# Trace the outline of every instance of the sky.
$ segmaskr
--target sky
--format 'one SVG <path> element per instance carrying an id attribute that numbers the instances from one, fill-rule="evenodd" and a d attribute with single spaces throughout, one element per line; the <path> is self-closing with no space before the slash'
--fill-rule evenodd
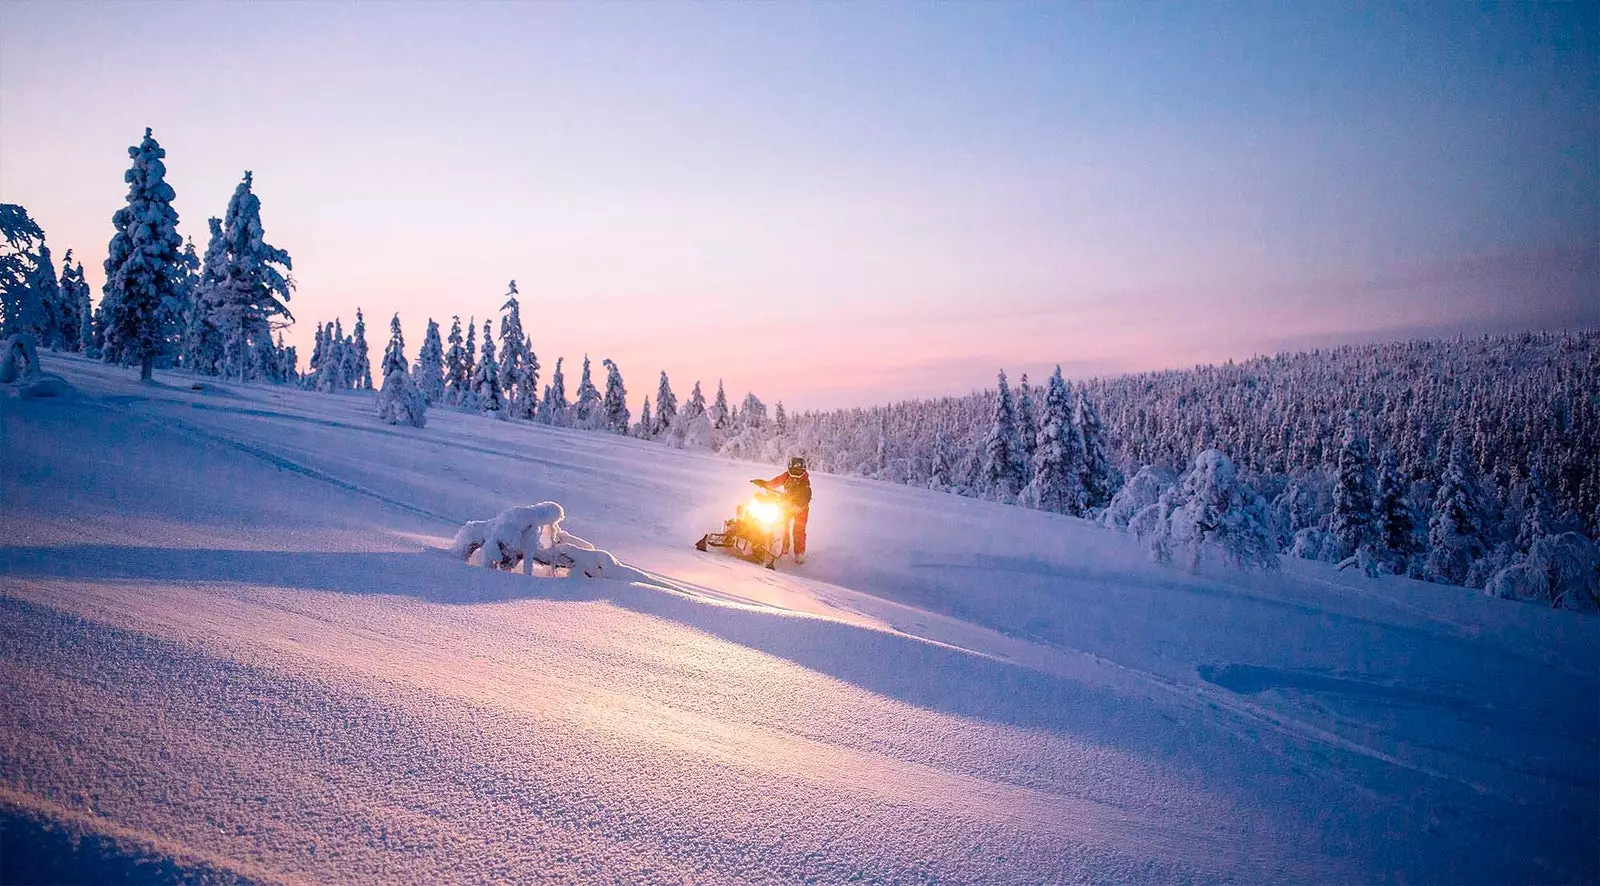
<path id="1" fill-rule="evenodd" d="M 992 386 L 996 370 L 1042 374 L 1058 363 L 1070 378 L 1172 367 L 1350 342 L 1600 325 L 1600 4 L 894 3 L 61 3 L 0 2 L 0 201 L 23 204 L 45 230 L 55 255 L 74 248 L 97 292 L 131 146 L 149 125 L 164 148 L 181 229 L 204 252 L 207 216 L 221 215 L 244 170 L 252 170 L 267 239 L 294 257 L 293 342 L 305 360 L 316 323 L 365 311 L 373 354 L 381 353 L 390 315 L 399 312 L 413 357 L 427 320 L 497 316 L 509 279 L 518 281 L 525 324 L 547 375 L 557 356 L 617 360 L 636 408 L 667 370 L 681 399 L 696 379 L 799 409 L 860 405 Z"/>

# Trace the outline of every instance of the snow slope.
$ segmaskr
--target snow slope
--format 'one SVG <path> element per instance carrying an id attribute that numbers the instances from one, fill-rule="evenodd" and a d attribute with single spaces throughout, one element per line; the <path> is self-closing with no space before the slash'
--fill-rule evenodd
<path id="1" fill-rule="evenodd" d="M 47 860 L 103 874 L 117 865 L 267 881 L 740 883 L 744 882 L 1574 882 L 1600 879 L 1600 619 L 1489 600 L 1461 589 L 1338 574 L 1320 564 L 1290 563 L 1281 576 L 1191 575 L 1150 565 L 1125 536 L 1081 521 L 861 480 L 816 476 L 809 563 L 772 572 L 689 545 L 724 516 L 763 469 L 643 442 L 433 410 L 425 430 L 378 423 L 372 397 L 210 384 L 199 392 L 175 374 L 143 387 L 123 369 L 50 358 L 82 396 L 60 401 L 0 398 L 0 810 L 7 870 Z M 645 583 L 528 577 L 465 566 L 441 551 L 460 522 L 548 498 L 566 506 L 569 528 L 650 575 Z M 58 832 L 90 835 L 64 862 Z"/>

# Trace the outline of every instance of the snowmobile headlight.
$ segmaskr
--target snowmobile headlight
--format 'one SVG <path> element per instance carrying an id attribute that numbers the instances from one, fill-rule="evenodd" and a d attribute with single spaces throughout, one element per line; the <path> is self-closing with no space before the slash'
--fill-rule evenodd
<path id="1" fill-rule="evenodd" d="M 747 508 L 747 512 L 764 528 L 770 531 L 778 527 L 781 523 L 783 515 L 781 507 L 776 503 L 768 500 L 752 499 Z"/>

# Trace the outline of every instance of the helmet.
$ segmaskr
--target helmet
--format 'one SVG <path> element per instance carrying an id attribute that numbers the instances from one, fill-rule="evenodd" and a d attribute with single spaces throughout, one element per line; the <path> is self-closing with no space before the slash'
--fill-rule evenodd
<path id="1" fill-rule="evenodd" d="M 794 477 L 798 477 L 806 471 L 806 464 L 804 458 L 799 456 L 794 456 L 789 459 L 788 468 L 788 474 Z"/>

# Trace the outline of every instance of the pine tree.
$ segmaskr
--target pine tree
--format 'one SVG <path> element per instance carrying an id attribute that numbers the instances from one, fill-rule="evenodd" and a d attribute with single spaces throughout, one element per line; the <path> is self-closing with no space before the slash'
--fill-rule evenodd
<path id="1" fill-rule="evenodd" d="M 1394 567 L 1396 572 L 1404 572 L 1407 564 L 1416 551 L 1415 534 L 1415 520 L 1406 497 L 1406 484 L 1399 472 L 1396 456 L 1391 452 L 1386 452 L 1381 460 L 1374 502 L 1375 518 L 1374 529 L 1381 556 Z"/>
<path id="2" fill-rule="evenodd" d="M 700 382 L 697 380 L 694 384 L 690 398 L 684 409 L 683 415 L 684 419 L 695 419 L 706 414 L 707 408 Z"/>
<path id="3" fill-rule="evenodd" d="M 429 318 L 424 341 L 419 353 L 414 375 L 414 380 L 429 406 L 438 405 L 444 398 L 445 394 L 444 371 L 445 373 L 443 347 L 437 322 Z M 459 343 L 459 322 L 454 330 L 457 346 Z"/>
<path id="4" fill-rule="evenodd" d="M 1079 426 L 1072 421 L 1073 406 L 1070 392 L 1058 366 L 1048 382 L 1042 425 L 1036 434 L 1036 445 L 1033 457 L 1033 476 L 1028 487 L 1027 499 L 1036 508 L 1050 512 L 1078 516 L 1084 512 L 1086 496 L 1082 481 L 1084 470 L 1084 445 Z"/>
<path id="5" fill-rule="evenodd" d="M 247 170 L 230 200 L 222 225 L 224 255 L 218 281 L 210 292 L 210 308 L 217 329 L 221 331 L 223 375 L 242 381 L 261 376 L 276 356 L 271 337 L 275 322 L 293 322 L 287 304 L 294 285 L 287 273 L 293 268 L 289 253 L 265 242 L 260 213 L 260 200 L 252 193 L 253 175 Z M 202 282 L 207 273 L 202 262 Z M 363 326 L 357 322 L 358 338 Z M 213 243 L 207 250 L 209 259 Z"/>
<path id="6" fill-rule="evenodd" d="M 470 377 L 467 371 L 467 357 L 463 345 L 463 339 L 459 315 L 453 315 L 451 329 L 447 340 L 449 347 L 444 358 L 444 402 L 453 405 L 457 405 L 468 385 Z"/>
<path id="7" fill-rule="evenodd" d="M 787 433 L 789 423 L 788 416 L 783 404 L 780 400 L 776 405 L 774 413 L 774 419 L 775 431 L 781 437 Z"/>
<path id="8" fill-rule="evenodd" d="M 220 289 L 228 259 L 228 243 L 219 217 L 208 218 L 210 237 L 201 265 L 198 279 L 191 288 L 190 303 L 190 315 L 187 320 L 182 351 L 184 365 L 197 373 L 215 376 L 221 372 L 224 346 L 222 329 L 218 328 L 220 300 L 225 295 Z"/>
<path id="9" fill-rule="evenodd" d="M 1359 432 L 1355 415 L 1352 411 L 1347 417 L 1343 443 L 1338 456 L 1337 474 L 1330 528 L 1342 549 L 1341 558 L 1355 554 L 1362 546 L 1370 546 L 1374 540 L 1373 491 L 1369 479 L 1368 452 L 1365 438 Z"/>
<path id="10" fill-rule="evenodd" d="M 59 315 L 56 337 L 62 349 L 69 351 L 81 351 L 83 335 L 82 327 L 85 320 L 84 304 L 88 296 L 88 287 L 83 278 L 81 263 L 74 268 L 72 252 L 69 248 L 64 257 L 58 286 L 59 296 Z"/>
<path id="11" fill-rule="evenodd" d="M 4 242 L 0 244 L 0 338 L 24 331 L 24 327 L 36 317 L 34 294 L 29 282 L 39 248 L 43 246 L 44 232 L 21 205 L 0 203 L 0 236 Z"/>
<path id="12" fill-rule="evenodd" d="M 478 409 L 498 417 L 504 417 L 504 401 L 498 378 L 498 365 L 490 321 L 486 319 L 483 328 L 483 336 L 480 356 L 473 379 L 472 388 L 474 392 Z"/>
<path id="13" fill-rule="evenodd" d="M 1536 465 L 1523 485 L 1522 494 L 1519 501 L 1521 514 L 1514 543 L 1516 551 L 1521 554 L 1527 554 L 1535 542 L 1549 534 L 1549 506 L 1541 478 L 1540 471 Z"/>
<path id="14" fill-rule="evenodd" d="M 710 411 L 713 428 L 720 430 L 729 427 L 731 417 L 723 382 L 719 378 L 716 396 Z"/>
<path id="15" fill-rule="evenodd" d="M 660 375 L 656 399 L 656 411 L 654 423 L 645 423 L 651 436 L 658 435 L 666 432 L 677 419 L 677 400 L 671 388 L 667 373 L 663 370 Z"/>
<path id="16" fill-rule="evenodd" d="M 1098 512 L 1108 506 L 1120 487 L 1122 476 L 1112 464 L 1107 453 L 1099 415 L 1092 401 L 1081 387 L 1078 391 L 1073 419 L 1073 423 L 1077 428 L 1084 445 L 1084 466 L 1082 481 L 1087 509 Z"/>
<path id="17" fill-rule="evenodd" d="M 601 394 L 592 382 L 589 356 L 585 355 L 581 377 L 577 393 L 577 401 L 574 407 L 574 425 L 586 429 L 595 429 L 603 426 L 604 418 L 601 408 Z"/>
<path id="18" fill-rule="evenodd" d="M 765 404 L 750 391 L 743 402 L 740 413 L 740 426 L 760 430 L 764 429 L 767 423 L 767 410 Z"/>
<path id="19" fill-rule="evenodd" d="M 60 299 L 61 295 L 52 256 L 48 245 L 41 243 L 27 284 L 29 289 L 28 302 L 32 307 L 32 317 L 25 320 L 26 331 L 35 334 L 37 346 L 60 350 L 58 336 L 61 320 Z"/>
<path id="20" fill-rule="evenodd" d="M 352 386 L 362 390 L 371 391 L 373 387 L 368 346 L 365 337 L 365 329 L 364 318 L 361 310 L 358 306 L 354 328 L 351 356 L 354 362 L 354 370 L 349 376 Z M 488 325 L 486 321 L 485 330 L 486 341 L 488 336 Z"/>
<path id="21" fill-rule="evenodd" d="M 991 428 L 984 442 L 981 472 L 981 480 L 988 495 L 996 501 L 1011 502 L 1023 487 L 1024 469 L 1021 461 L 1023 450 L 1017 429 L 1015 406 L 1003 369 L 998 376 L 997 395 Z"/>
<path id="22" fill-rule="evenodd" d="M 604 428 L 613 433 L 627 435 L 629 428 L 630 413 L 626 402 L 626 390 L 617 364 L 609 359 L 605 359 L 602 364 L 607 370 L 607 380 L 602 406 Z"/>
<path id="23" fill-rule="evenodd" d="M 464 386 L 455 404 L 469 410 L 475 411 L 480 409 L 476 387 L 478 351 L 476 341 L 476 328 L 475 316 L 469 317 L 465 347 Z"/>
<path id="24" fill-rule="evenodd" d="M 1428 569 L 1435 578 L 1453 584 L 1463 584 L 1472 565 L 1484 552 L 1481 516 L 1471 477 L 1465 442 L 1458 435 L 1450 449 L 1450 457 L 1436 491 L 1433 514 L 1429 523 Z"/>
<path id="25" fill-rule="evenodd" d="M 391 320 L 391 336 L 385 350 L 381 366 L 382 384 L 378 399 L 378 411 L 380 419 L 391 425 L 405 422 L 419 428 L 426 425 L 426 398 L 409 375 L 407 359 L 404 352 L 404 340 L 397 312 Z"/>
<path id="26" fill-rule="evenodd" d="M 563 367 L 564 358 L 559 358 L 550 382 L 546 388 L 541 406 L 540 420 L 546 424 L 554 426 L 566 426 L 570 407 L 566 395 Z"/>
<path id="27" fill-rule="evenodd" d="M 124 179 L 130 185 L 126 205 L 112 216 L 115 230 L 105 265 L 106 280 L 103 299 L 106 310 L 104 356 L 107 361 L 140 365 L 140 379 L 148 381 L 166 340 L 166 331 L 160 327 L 162 304 L 178 296 L 182 240 L 176 230 L 178 215 L 172 207 L 175 192 L 165 180 L 164 152 L 147 127 L 142 144 L 128 149 L 133 162 Z"/>
<path id="28" fill-rule="evenodd" d="M 635 435 L 644 438 L 652 437 L 655 433 L 655 420 L 652 414 L 650 397 L 646 397 L 642 404 L 639 423 L 635 427 Z"/>
<path id="29" fill-rule="evenodd" d="M 97 312 L 92 300 L 92 292 L 85 279 L 81 262 L 78 262 L 74 273 L 79 295 L 79 307 L 81 318 L 79 352 L 88 357 L 99 358 L 99 348 L 103 332 L 97 332 L 95 319 Z"/>
<path id="30" fill-rule="evenodd" d="M 499 383 L 507 403 L 508 417 L 521 419 L 532 419 L 538 402 L 537 369 L 521 321 L 516 281 L 511 279 L 506 300 L 502 307 L 499 356 L 500 360 Z"/>
<path id="31" fill-rule="evenodd" d="M 195 307 L 196 300 L 201 296 L 200 279 L 201 262 L 195 251 L 193 242 L 191 238 L 186 240 L 181 257 L 181 275 L 180 296 L 164 305 L 165 316 L 162 325 L 170 332 L 170 340 L 164 349 L 165 353 L 175 356 L 179 364 L 190 371 L 194 368 L 187 363 L 187 345 L 189 337 L 189 326 L 196 312 Z"/>
<path id="32" fill-rule="evenodd" d="M 1027 373 L 1022 373 L 1016 401 L 1016 411 L 1018 435 L 1022 445 L 1022 456 L 1025 467 L 1025 482 L 1031 477 L 1033 457 L 1037 443 L 1039 427 L 1033 395 L 1033 390 L 1030 385 Z"/>

